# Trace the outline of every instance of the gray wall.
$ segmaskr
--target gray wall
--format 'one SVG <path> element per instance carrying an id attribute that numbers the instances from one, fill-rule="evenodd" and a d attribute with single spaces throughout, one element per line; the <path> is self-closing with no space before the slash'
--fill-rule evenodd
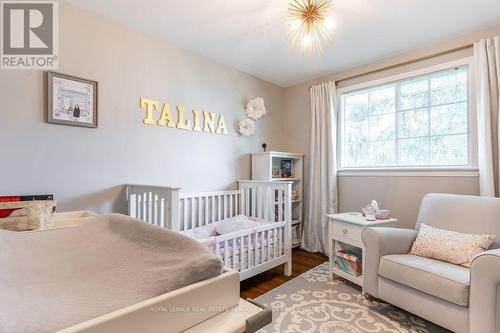
<path id="1" fill-rule="evenodd" d="M 279 122 L 283 89 L 248 75 L 207 60 L 61 1 L 60 8 L 60 72 L 99 81 L 99 129 L 92 129 L 44 123 L 44 95 L 43 72 L 33 70 L 0 71 L 0 189 L 0 194 L 55 193 L 60 210 L 92 209 L 99 212 L 124 211 L 122 184 L 133 183 L 178 186 L 190 191 L 235 188 L 237 179 L 248 179 L 250 175 L 250 153 L 259 150 L 261 142 L 266 141 L 270 147 L 279 149 L 279 135 L 272 124 Z M 169 102 L 171 106 L 184 105 L 189 115 L 193 107 L 225 115 L 230 134 L 225 136 L 143 125 L 144 112 L 139 106 L 140 96 Z M 247 99 L 261 95 L 265 99 L 268 114 L 257 122 L 257 133 L 248 139 L 237 135 L 233 124 L 242 117 Z"/>
<path id="2" fill-rule="evenodd" d="M 398 219 L 397 227 L 414 228 L 422 197 L 428 193 L 445 193 L 479 195 L 479 187 L 477 177 L 466 177 L 442 176 L 438 177 L 418 176 L 413 177 L 403 176 L 341 176 L 338 178 L 339 198 L 339 208 L 341 212 L 352 211 L 358 211 L 373 199 L 376 199 L 380 207 L 391 209 L 392 215 Z"/>
<path id="3" fill-rule="evenodd" d="M 421 48 L 336 73 L 332 73 L 319 78 L 286 88 L 284 94 L 284 109 L 286 113 L 287 121 L 282 130 L 283 137 L 288 138 L 287 145 L 288 150 L 306 155 L 306 175 L 308 162 L 310 129 L 310 107 L 309 86 L 330 80 L 338 82 L 338 87 L 344 87 L 359 83 L 366 82 L 466 57 L 474 55 L 470 44 L 484 36 L 490 36 L 500 34 L 500 26 L 447 41 L 425 46 Z M 427 193 L 434 192 L 479 195 L 479 184 L 477 176 L 465 176 L 461 175 L 404 177 L 400 176 L 378 175 L 353 176 L 341 175 L 338 179 L 339 207 L 340 212 L 351 211 L 358 211 L 373 199 L 377 200 L 382 207 L 393 210 L 393 215 L 399 219 L 398 226 L 403 227 L 414 227 L 421 199 Z M 454 52 L 444 52 L 454 48 Z M 400 63 L 405 64 L 401 66 L 393 66 Z M 431 56 L 438 53 L 440 56 Z"/>

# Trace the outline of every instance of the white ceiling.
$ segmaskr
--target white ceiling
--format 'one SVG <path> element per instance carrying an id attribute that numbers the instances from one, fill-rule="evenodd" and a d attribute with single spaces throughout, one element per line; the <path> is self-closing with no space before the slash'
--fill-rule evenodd
<path id="1" fill-rule="evenodd" d="M 406 51 L 425 44 L 471 32 L 500 23 L 500 0 L 335 0 L 333 15 L 336 27 L 333 39 L 327 46 L 323 55 L 312 59 L 302 58 L 288 43 L 286 23 L 288 0 L 70 0 L 65 0 L 72 3 L 205 57 L 284 87 L 292 85 L 333 72 L 369 62 L 379 58 Z"/>

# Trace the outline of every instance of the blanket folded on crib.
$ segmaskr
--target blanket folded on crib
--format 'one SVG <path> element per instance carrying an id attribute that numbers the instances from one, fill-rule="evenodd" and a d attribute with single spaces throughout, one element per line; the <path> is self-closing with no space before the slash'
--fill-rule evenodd
<path id="1" fill-rule="evenodd" d="M 194 240 L 174 232 L 156 227 L 119 214 L 101 215 L 75 227 L 27 232 L 16 232 L 0 230 L 0 332 L 5 333 L 53 332 L 136 303 L 221 274 L 223 270 L 222 260 L 210 252 L 208 248 Z"/>

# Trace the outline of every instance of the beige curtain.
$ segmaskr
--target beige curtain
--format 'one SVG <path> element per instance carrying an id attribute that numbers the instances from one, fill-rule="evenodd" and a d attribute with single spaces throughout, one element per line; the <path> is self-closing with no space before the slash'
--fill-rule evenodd
<path id="1" fill-rule="evenodd" d="M 480 177 L 480 194 L 483 196 L 499 196 L 500 186 L 500 179 L 499 130 L 500 126 L 499 119 L 500 91 L 499 87 L 500 73 L 500 36 L 490 39 L 484 39 L 474 44 L 474 54 L 475 58 L 477 107 L 478 129 L 478 162 Z"/>
<path id="2" fill-rule="evenodd" d="M 326 213 L 335 213 L 337 209 L 337 184 L 336 173 L 337 169 L 336 146 L 337 113 L 336 90 L 334 81 L 317 85 L 310 88 L 311 108 L 311 137 L 310 141 L 308 185 L 306 198 L 307 198 L 304 227 L 301 247 L 311 252 L 322 252 L 328 255 L 328 219 L 324 217 Z"/>

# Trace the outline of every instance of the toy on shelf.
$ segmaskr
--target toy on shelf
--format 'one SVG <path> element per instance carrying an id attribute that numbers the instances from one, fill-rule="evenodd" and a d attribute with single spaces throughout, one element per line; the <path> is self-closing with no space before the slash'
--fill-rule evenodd
<path id="1" fill-rule="evenodd" d="M 281 178 L 291 178 L 292 176 L 292 160 L 290 159 L 282 159 L 280 163 L 280 174 Z"/>

